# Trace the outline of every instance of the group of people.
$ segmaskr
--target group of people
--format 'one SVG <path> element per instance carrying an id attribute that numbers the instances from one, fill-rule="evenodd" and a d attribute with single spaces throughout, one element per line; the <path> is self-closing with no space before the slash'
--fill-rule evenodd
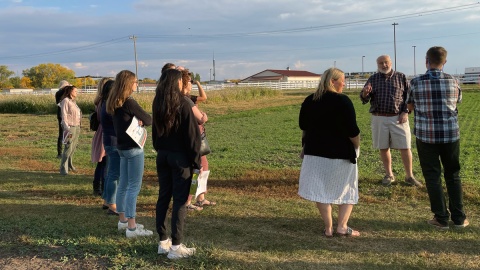
<path id="1" fill-rule="evenodd" d="M 385 173 L 381 182 L 385 186 L 390 186 L 396 182 L 392 169 L 390 148 L 400 150 L 406 176 L 404 183 L 411 186 L 424 187 L 422 183 L 415 179 L 412 169 L 411 139 L 408 115 L 414 111 L 414 131 L 419 159 L 434 217 L 426 223 L 441 230 L 449 229 L 449 219 L 455 228 L 463 228 L 470 225 L 463 208 L 463 197 L 459 163 L 460 143 L 457 103 L 461 103 L 462 95 L 457 79 L 442 70 L 446 62 L 447 52 L 443 47 L 435 46 L 427 51 L 425 61 L 427 72 L 408 81 L 405 75 L 392 69 L 392 63 L 389 55 L 382 55 L 377 58 L 378 72 L 369 78 L 360 93 L 360 98 L 363 104 L 370 103 L 371 123 L 373 147 L 379 150 Z M 348 221 L 354 205 L 358 203 L 358 175 L 357 160 L 360 154 L 360 131 L 357 125 L 355 112 L 352 101 L 342 93 L 345 84 L 345 74 L 337 68 L 330 68 L 323 73 L 318 87 L 315 93 L 307 97 L 302 104 L 299 116 L 299 125 L 303 132 L 302 139 L 302 163 L 299 181 L 299 195 L 308 200 L 315 202 L 325 226 L 323 233 L 325 237 L 342 236 L 360 236 L 360 232 L 349 227 Z M 332 216 L 332 205 L 338 205 L 338 221 L 334 231 Z M 442 166 L 448 195 L 448 208 L 443 190 L 441 178 Z"/>
<path id="2" fill-rule="evenodd" d="M 195 198 L 189 194 L 193 171 L 197 168 L 201 173 L 208 170 L 208 162 L 206 156 L 200 156 L 201 133 L 204 132 L 204 124 L 208 119 L 206 113 L 199 110 L 197 104 L 206 100 L 207 96 L 199 82 L 193 80 L 192 75 L 187 69 L 168 63 L 162 70 L 162 74 L 158 82 L 152 106 L 152 115 L 148 114 L 134 99 L 131 94 L 137 89 L 138 81 L 134 73 L 127 70 L 119 71 L 114 80 L 107 78 L 100 80 L 94 103 L 99 124 L 92 141 L 92 162 L 97 163 L 94 176 L 93 187 L 94 196 L 101 194 L 104 200 L 102 208 L 107 209 L 109 214 L 118 216 L 117 230 L 124 230 L 127 238 L 147 236 L 153 235 L 153 231 L 146 229 L 145 226 L 136 222 L 136 202 L 142 183 L 144 168 L 144 154 L 143 147 L 139 145 L 127 134 L 127 130 L 135 117 L 141 127 L 152 125 L 152 135 L 153 145 L 157 153 L 156 163 L 159 185 L 159 192 L 156 208 L 156 228 L 160 238 L 158 249 L 158 254 L 167 254 L 168 258 L 173 259 L 189 257 L 195 253 L 195 248 L 188 248 L 182 243 L 186 210 L 202 211 L 203 207 L 217 205 L 214 201 L 207 200 L 204 192 Z M 58 107 L 59 134 L 58 149 L 61 160 L 60 174 L 68 176 L 69 171 L 74 171 L 72 157 L 77 145 L 80 131 L 81 111 L 76 103 L 77 89 L 66 81 L 62 81 L 56 96 Z M 171 236 L 167 236 L 167 211 L 173 196 L 173 203 L 171 226 Z M 199 96 L 191 95 L 192 83 L 198 84 Z"/>
<path id="3" fill-rule="evenodd" d="M 208 116 L 198 108 L 197 104 L 208 99 L 199 82 L 194 81 L 189 70 L 168 63 L 163 67 L 152 104 L 152 115 L 148 114 L 131 95 L 137 88 L 138 80 L 133 72 L 126 70 L 119 72 L 114 80 L 105 78 L 99 82 L 97 95 L 94 102 L 100 124 L 92 140 L 92 161 L 97 163 L 93 185 L 95 194 L 102 194 L 104 201 L 103 208 L 113 215 L 118 215 L 117 230 L 125 230 L 128 238 L 154 235 L 152 231 L 136 221 L 136 201 L 141 188 L 144 169 L 144 150 L 126 132 L 134 117 L 142 127 L 152 125 L 152 136 L 153 146 L 157 153 L 156 163 L 159 185 L 159 191 L 156 207 L 156 229 L 159 235 L 158 254 L 166 254 L 169 259 L 185 258 L 195 254 L 195 248 L 188 248 L 183 244 L 183 234 L 187 210 L 199 211 L 217 203 L 205 199 L 205 194 L 200 194 L 192 205 L 192 197 L 189 193 L 194 170 L 208 171 L 208 161 L 206 156 L 200 156 L 201 134 Z M 449 219 L 460 229 L 469 225 L 463 209 L 461 180 L 459 176 L 459 133 L 457 103 L 462 102 L 461 90 L 456 79 L 442 70 L 446 61 L 447 51 L 441 47 L 431 47 L 426 54 L 426 74 L 416 77 L 408 82 L 405 75 L 392 69 L 392 62 L 387 54 L 377 58 L 378 73 L 371 76 L 360 93 L 363 104 L 370 103 L 371 122 L 373 146 L 379 150 L 385 173 L 381 183 L 387 187 L 396 182 L 392 172 L 390 148 L 400 150 L 406 176 L 405 184 L 417 187 L 423 186 L 413 175 L 410 131 L 408 115 L 414 111 L 414 130 L 419 158 L 434 217 L 427 223 L 440 229 L 449 229 Z M 342 91 L 345 86 L 345 74 L 338 68 L 329 68 L 323 74 L 317 90 L 306 98 L 302 104 L 299 116 L 299 125 L 302 130 L 302 163 L 299 180 L 299 195 L 308 200 L 315 202 L 325 226 L 323 233 L 324 237 L 343 236 L 360 237 L 360 232 L 349 227 L 348 222 L 354 206 L 359 201 L 357 161 L 360 155 L 360 132 L 353 103 Z M 80 132 L 81 112 L 76 103 L 77 89 L 63 80 L 55 98 L 59 107 L 58 119 L 59 123 L 58 155 L 61 160 L 60 173 L 65 175 L 74 170 L 73 157 Z M 441 169 L 442 165 L 449 199 L 447 206 L 441 183 Z M 172 197 L 171 236 L 167 235 L 167 214 Z M 335 230 L 332 215 L 332 205 L 338 205 L 338 218 Z M 196 83 L 199 90 L 199 96 L 191 95 L 192 83 Z"/>

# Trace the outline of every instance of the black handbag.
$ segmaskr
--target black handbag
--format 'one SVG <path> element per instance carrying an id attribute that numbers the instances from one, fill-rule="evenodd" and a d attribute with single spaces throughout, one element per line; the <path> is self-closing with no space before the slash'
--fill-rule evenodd
<path id="1" fill-rule="evenodd" d="M 90 129 L 93 131 L 97 131 L 98 128 L 100 123 L 99 122 L 97 116 L 97 112 L 92 112 L 94 113 L 91 113 L 89 117 L 90 125 Z"/>
<path id="2" fill-rule="evenodd" d="M 206 135 L 205 130 L 201 135 L 201 143 L 200 152 L 200 156 L 208 155 L 211 151 Z"/>

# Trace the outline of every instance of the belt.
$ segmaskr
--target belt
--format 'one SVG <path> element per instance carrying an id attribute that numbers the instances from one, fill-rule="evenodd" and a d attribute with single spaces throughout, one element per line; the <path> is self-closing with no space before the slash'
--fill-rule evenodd
<path id="1" fill-rule="evenodd" d="M 383 116 L 387 117 L 398 116 L 398 114 L 392 113 L 372 113 L 372 115 L 377 116 Z"/>

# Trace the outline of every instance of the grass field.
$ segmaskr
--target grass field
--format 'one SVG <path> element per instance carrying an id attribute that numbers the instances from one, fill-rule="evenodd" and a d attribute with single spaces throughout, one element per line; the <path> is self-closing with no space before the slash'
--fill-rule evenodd
<path id="1" fill-rule="evenodd" d="M 309 91 L 273 93 L 257 91 L 253 93 L 247 92 L 248 100 L 228 93 L 209 94 L 209 102 L 200 106 L 210 115 L 206 127 L 209 141 L 213 151 L 208 157 L 211 173 L 208 198 L 217 201 L 218 205 L 200 212 L 188 212 L 185 244 L 197 247 L 198 254 L 190 259 L 173 261 L 156 254 L 158 237 L 130 240 L 116 230 L 116 217 L 107 216 L 101 208 L 102 200 L 91 195 L 94 166 L 90 161 L 90 146 L 93 132 L 89 131 L 85 112 L 79 147 L 74 162 L 79 172 L 65 177 L 58 174 L 59 161 L 56 157 L 56 142 L 57 126 L 54 114 L 1 114 L 0 122 L 0 269 L 354 269 L 480 269 L 480 230 L 477 223 L 480 213 L 479 155 L 480 127 L 480 92 L 464 92 L 464 101 L 459 107 L 461 131 L 461 174 L 464 183 L 465 207 L 471 226 L 461 230 L 438 231 L 429 227 L 425 222 L 432 217 L 425 188 L 418 189 L 400 184 L 387 188 L 378 184 L 383 175 L 378 153 L 371 146 L 369 105 L 361 105 L 356 94 L 350 96 L 356 108 L 358 124 L 361 130 L 361 155 L 359 159 L 359 178 L 360 202 L 354 209 L 349 225 L 363 233 L 359 238 L 322 238 L 323 223 L 313 203 L 299 198 L 297 194 L 300 163 L 300 133 L 298 126 L 299 106 Z M 145 176 L 137 207 L 138 221 L 150 229 L 155 229 L 154 215 L 158 186 L 155 173 L 155 155 L 150 140 L 145 149 Z M 398 179 L 404 179 L 404 174 L 399 153 L 393 151 L 393 170 Z M 423 182 L 415 146 L 413 143 L 414 174 Z M 135 98 L 149 110 L 152 95 L 139 95 Z M 84 110 L 88 110 L 91 97 L 80 97 Z M 40 105 L 49 113 L 53 110 L 50 105 Z M 46 104 L 51 101 L 47 99 L 37 102 Z"/>

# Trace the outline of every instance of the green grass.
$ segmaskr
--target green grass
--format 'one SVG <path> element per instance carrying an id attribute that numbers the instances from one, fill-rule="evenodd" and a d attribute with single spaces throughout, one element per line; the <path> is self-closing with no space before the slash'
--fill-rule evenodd
<path id="1" fill-rule="evenodd" d="M 471 226 L 463 230 L 435 231 L 425 223 L 431 216 L 426 190 L 399 185 L 386 188 L 378 184 L 383 175 L 378 153 L 371 146 L 369 105 L 361 105 L 356 95 L 351 95 L 361 133 L 361 155 L 359 161 L 359 178 L 360 201 L 354 208 L 349 224 L 363 234 L 358 239 L 340 238 L 327 239 L 321 236 L 323 223 L 313 203 L 297 197 L 298 175 L 301 162 L 299 158 L 301 133 L 298 127 L 298 114 L 301 102 L 310 91 L 290 91 L 272 95 L 265 94 L 245 100 L 229 97 L 216 99 L 214 94 L 209 94 L 209 102 L 200 106 L 208 113 L 207 134 L 213 152 L 208 156 L 211 173 L 208 198 L 217 201 L 218 205 L 200 212 L 188 212 L 185 240 L 186 244 L 197 247 L 199 253 L 193 258 L 173 262 L 156 254 L 158 237 L 130 240 L 116 230 L 116 217 L 107 216 L 100 208 L 103 201 L 91 195 L 94 165 L 90 161 L 90 146 L 93 132 L 89 131 L 85 115 L 78 149 L 74 161 L 79 173 L 64 178 L 58 174 L 59 161 L 56 157 L 56 116 L 52 114 L 2 114 L 0 120 L 0 268 L 13 269 L 47 268 L 54 269 L 326 269 L 480 269 L 478 218 L 480 214 L 479 155 L 479 137 L 480 93 L 466 91 L 463 102 L 459 107 L 462 142 L 461 147 L 461 159 L 465 198 L 464 204 Z M 144 183 L 138 200 L 138 221 L 150 229 L 155 229 L 155 205 L 158 189 L 155 172 L 155 154 L 149 141 L 146 146 Z M 404 178 L 399 152 L 393 150 L 393 170 L 399 180 Z M 414 174 L 423 182 L 415 146 L 413 144 Z M 153 96 L 141 94 L 135 97 L 146 105 Z"/>

